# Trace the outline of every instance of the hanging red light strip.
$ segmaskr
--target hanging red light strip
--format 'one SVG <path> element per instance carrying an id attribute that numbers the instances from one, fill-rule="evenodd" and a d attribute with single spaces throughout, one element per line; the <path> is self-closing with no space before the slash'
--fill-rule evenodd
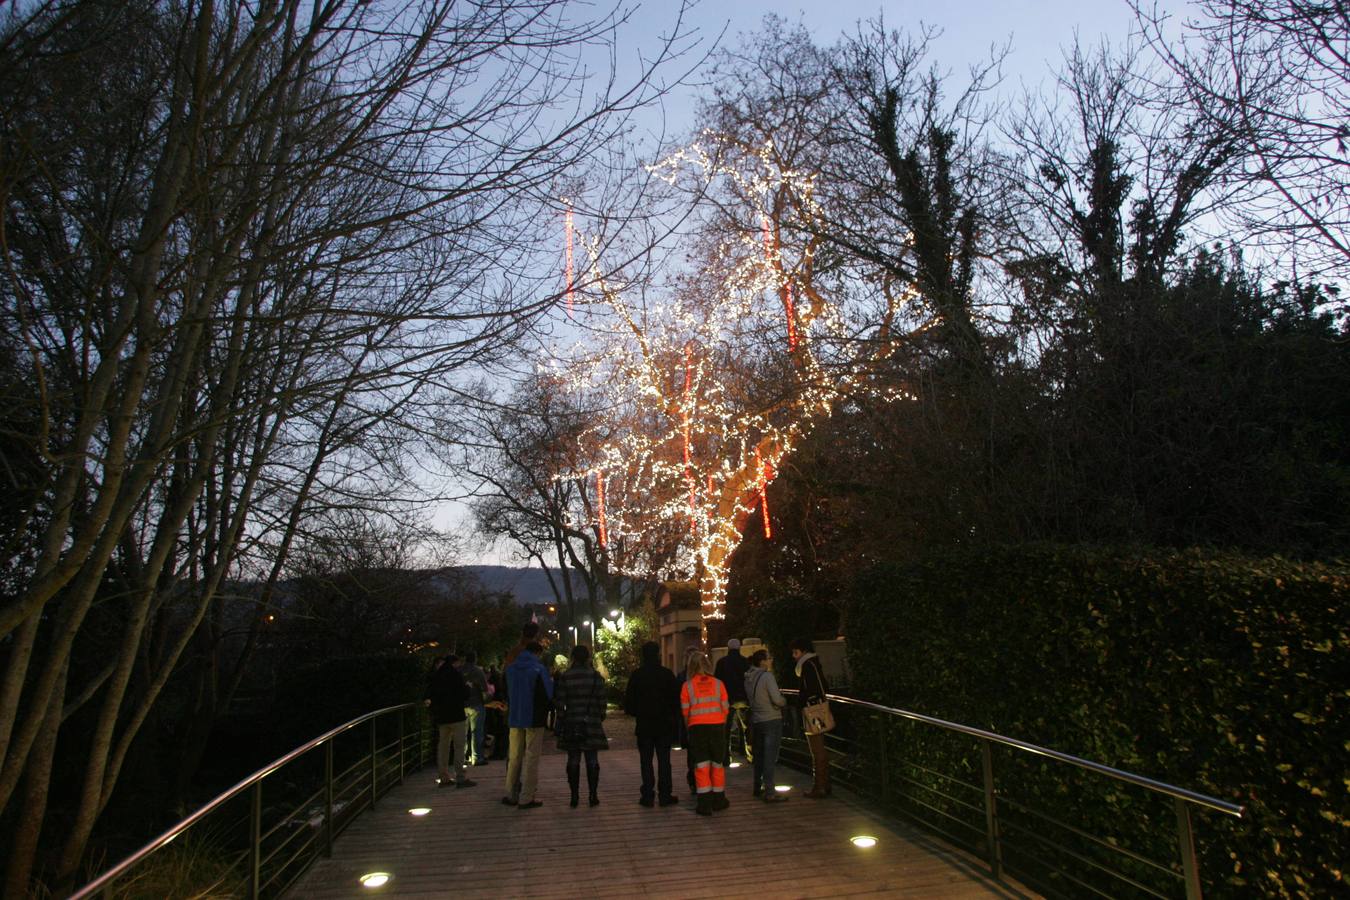
<path id="1" fill-rule="evenodd" d="M 767 490 L 769 463 L 762 461 L 760 451 L 757 447 L 755 452 L 759 494 L 764 530 L 765 539 L 771 539 L 772 533 L 767 500 Z"/>

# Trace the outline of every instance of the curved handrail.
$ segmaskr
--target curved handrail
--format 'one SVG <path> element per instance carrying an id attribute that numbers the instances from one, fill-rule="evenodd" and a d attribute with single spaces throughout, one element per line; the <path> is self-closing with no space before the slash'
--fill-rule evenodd
<path id="1" fill-rule="evenodd" d="M 826 694 L 830 700 L 846 705 L 858 706 L 971 736 L 1046 757 L 1198 805 L 1205 808 L 1241 819 L 1246 818 L 1246 807 L 1183 788 L 1074 756 L 1069 754 L 970 726 L 876 703 L 834 694 Z M 798 689 L 782 689 L 783 694 L 798 694 Z"/>
<path id="2" fill-rule="evenodd" d="M 373 711 L 336 727 L 294 749 L 255 772 L 222 793 L 104 873 L 71 895 L 70 900 L 82 900 L 93 896 L 144 858 L 161 849 L 216 809 L 292 761 L 328 741 L 374 718 L 409 708 L 420 708 L 422 704 L 410 702 Z"/>

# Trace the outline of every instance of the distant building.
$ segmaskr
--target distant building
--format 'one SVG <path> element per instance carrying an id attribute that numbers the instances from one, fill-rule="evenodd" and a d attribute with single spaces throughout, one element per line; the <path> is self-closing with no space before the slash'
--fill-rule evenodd
<path id="1" fill-rule="evenodd" d="M 685 654 L 690 647 L 702 647 L 702 623 L 701 600 L 697 584 L 693 582 L 668 581 L 662 583 L 658 592 L 656 602 L 659 619 L 659 629 L 662 664 L 670 668 L 678 674 L 683 671 Z"/>

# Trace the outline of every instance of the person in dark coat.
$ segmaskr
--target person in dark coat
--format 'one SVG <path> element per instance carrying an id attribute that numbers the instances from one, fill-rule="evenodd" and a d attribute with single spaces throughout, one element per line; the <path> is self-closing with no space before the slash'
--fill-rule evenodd
<path id="1" fill-rule="evenodd" d="M 606 687 L 604 679 L 591 665 L 591 650 L 583 645 L 578 645 L 572 650 L 570 667 L 557 678 L 553 699 L 556 712 L 556 729 L 559 749 L 567 752 L 566 771 L 571 794 L 570 804 L 574 809 L 579 803 L 580 762 L 583 752 L 585 756 L 590 807 L 599 806 L 598 789 L 600 768 L 597 751 L 608 749 L 608 741 L 602 725 L 606 712 Z"/>
<path id="2" fill-rule="evenodd" d="M 440 787 L 472 787 L 476 783 L 467 778 L 463 762 L 466 730 L 465 705 L 469 692 L 456 665 L 457 658 L 452 655 L 438 660 L 428 684 L 424 699 L 438 732 L 437 763 Z M 455 761 L 455 775 L 451 777 L 450 762 Z"/>
<path id="3" fill-rule="evenodd" d="M 813 642 L 807 638 L 797 638 L 791 642 L 790 649 L 795 663 L 795 672 L 801 682 L 796 705 L 803 710 L 808 706 L 827 700 L 828 686 L 819 659 L 815 654 Z M 824 733 L 806 734 L 812 760 L 814 781 L 812 789 L 803 796 L 814 799 L 822 799 L 831 796 L 829 762 Z"/>
<path id="4" fill-rule="evenodd" d="M 740 653 L 741 643 L 739 639 L 733 638 L 727 641 L 727 654 L 716 663 L 713 675 L 724 683 L 732 710 L 727 722 L 728 755 L 733 747 L 738 748 L 747 759 L 751 758 L 748 713 L 749 704 L 745 688 L 745 677 L 750 667 L 748 660 Z"/>
<path id="5" fill-rule="evenodd" d="M 642 664 L 630 677 L 625 694 L 624 711 L 636 720 L 636 734 L 642 777 L 640 804 L 646 807 L 654 806 L 659 795 L 659 804 L 663 807 L 678 803 L 678 797 L 673 794 L 671 766 L 671 749 L 681 721 L 679 697 L 680 684 L 673 672 L 659 663 L 659 645 L 654 642 L 647 642 L 641 647 Z M 656 773 L 653 772 L 653 755 L 656 760 Z"/>

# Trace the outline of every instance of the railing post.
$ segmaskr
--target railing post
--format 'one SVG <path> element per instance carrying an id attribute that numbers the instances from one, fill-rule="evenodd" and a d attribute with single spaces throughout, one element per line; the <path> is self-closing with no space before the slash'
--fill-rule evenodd
<path id="1" fill-rule="evenodd" d="M 1178 838 L 1187 900 L 1201 900 L 1202 893 L 1195 850 L 1188 802 L 1180 798 L 1174 798 L 1177 820 Z"/>
<path id="2" fill-rule="evenodd" d="M 371 719 L 370 739 L 370 808 L 374 809 L 377 796 L 378 764 L 377 757 L 377 717 L 373 715 Z"/>
<path id="3" fill-rule="evenodd" d="M 254 783 L 250 792 L 251 800 L 250 807 L 250 838 L 249 861 L 250 878 L 249 897 L 255 900 L 259 897 L 260 891 L 261 859 L 261 795 L 262 783 L 261 779 Z"/>
<path id="4" fill-rule="evenodd" d="M 1002 863 L 1001 856 L 1001 844 L 998 827 L 991 741 L 982 737 L 981 742 L 986 828 L 986 835 L 991 873 L 994 880 L 1001 880 Z"/>
<path id="5" fill-rule="evenodd" d="M 325 744 L 325 815 L 324 819 L 325 837 L 325 857 L 331 858 L 334 835 L 334 786 L 333 782 L 334 768 L 334 761 L 333 740 L 329 739 Z"/>
<path id="6" fill-rule="evenodd" d="M 405 776 L 405 736 L 404 709 L 400 708 L 398 712 L 398 727 L 399 771 L 398 784 L 403 784 Z"/>
<path id="7" fill-rule="evenodd" d="M 423 744 L 423 716 L 421 708 L 415 706 L 413 712 L 416 723 L 417 730 L 416 749 L 417 747 L 415 768 L 420 770 L 425 762 L 425 754 Z"/>

